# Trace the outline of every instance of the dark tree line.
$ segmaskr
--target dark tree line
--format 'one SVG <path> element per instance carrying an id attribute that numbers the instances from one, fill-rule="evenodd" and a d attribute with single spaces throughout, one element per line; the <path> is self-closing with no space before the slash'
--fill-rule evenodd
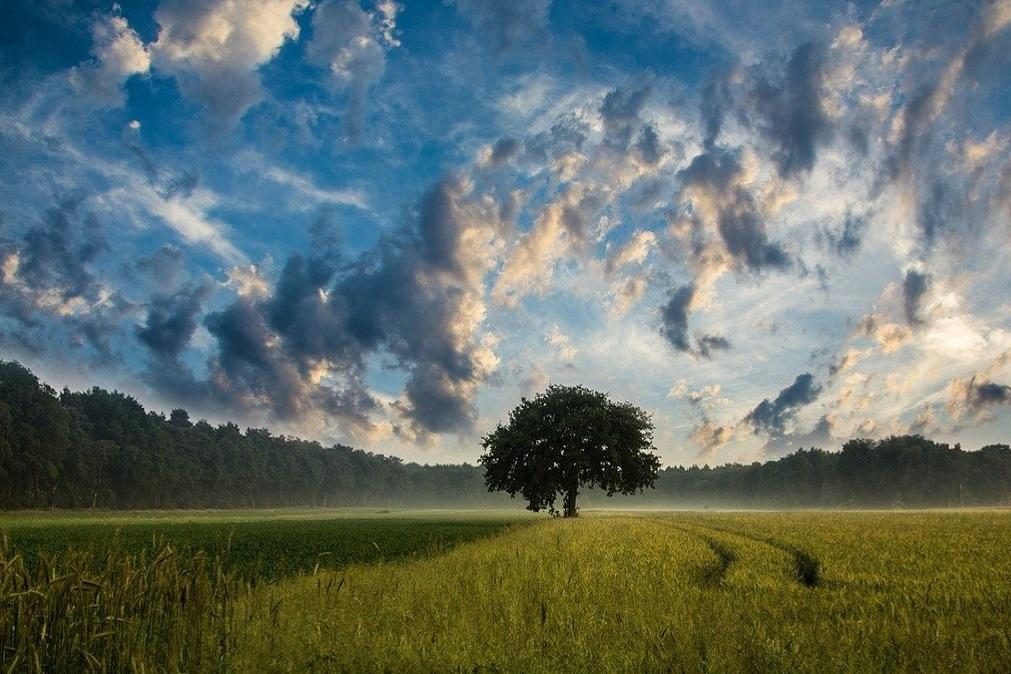
<path id="1" fill-rule="evenodd" d="M 267 429 L 241 429 L 233 423 L 213 426 L 205 421 L 192 422 L 184 410 L 174 410 L 169 417 L 145 410 L 133 397 L 97 388 L 82 392 L 63 391 L 59 394 L 18 363 L 0 361 L 0 508 L 96 507 L 105 508 L 261 507 L 300 505 L 323 506 L 460 506 L 508 503 L 508 497 L 488 495 L 480 470 L 468 465 L 422 466 L 340 445 L 325 447 L 319 443 L 271 434 Z"/>
<path id="2" fill-rule="evenodd" d="M 507 495 L 486 493 L 483 468 L 469 465 L 424 466 L 339 445 L 330 446 L 230 424 L 214 426 L 204 421 L 192 421 L 184 410 L 174 410 L 169 416 L 147 411 L 132 397 L 94 387 L 90 391 L 57 393 L 18 363 L 0 361 L 0 509 L 64 507 L 136 508 L 309 506 L 450 507 L 510 505 Z M 1011 504 L 1011 447 L 996 444 L 971 453 L 913 435 L 876 441 L 851 440 L 838 452 L 805 449 L 771 462 L 715 467 L 671 467 L 660 471 L 654 491 L 607 501 L 598 492 L 586 491 L 584 506 L 875 507 L 910 507 Z"/>
<path id="3" fill-rule="evenodd" d="M 895 436 L 880 440 L 854 439 L 845 443 L 840 451 L 831 452 L 820 449 L 800 449 L 779 459 L 762 463 L 732 464 L 716 467 L 668 467 L 659 473 L 655 491 L 648 491 L 642 498 L 620 500 L 621 507 L 651 504 L 692 507 L 787 508 L 908 508 L 1011 505 L 1011 447 L 1005 444 L 987 446 L 977 451 L 963 451 L 959 445 L 951 446 L 914 435 Z M 602 499 L 597 499 L 591 505 L 602 505 Z"/>

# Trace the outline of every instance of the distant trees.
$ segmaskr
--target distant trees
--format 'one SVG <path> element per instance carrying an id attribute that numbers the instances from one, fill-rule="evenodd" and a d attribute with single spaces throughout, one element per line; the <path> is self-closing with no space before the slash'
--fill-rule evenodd
<path id="1" fill-rule="evenodd" d="M 487 486 L 523 495 L 530 504 L 549 509 L 560 494 L 563 512 L 575 513 L 579 488 L 594 483 L 625 506 L 818 507 L 925 507 L 1011 505 L 1011 447 L 1001 443 L 970 452 L 918 436 L 850 440 L 837 452 L 806 448 L 772 461 L 709 467 L 669 467 L 656 472 L 660 461 L 650 453 L 652 437 L 648 418 L 635 408 L 602 402 L 603 395 L 577 388 L 553 399 L 528 401 L 514 411 L 524 419 L 487 437 L 483 465 L 424 466 L 339 445 L 330 446 L 230 424 L 214 426 L 179 409 L 166 416 L 145 410 L 133 397 L 99 388 L 59 394 L 18 363 L 0 361 L 0 509 L 66 507 L 134 508 L 316 506 L 442 507 L 501 506 L 510 503 L 504 494 L 488 494 Z M 635 490 L 655 473 L 655 490 L 633 496 L 618 496 Z M 598 506 L 594 491 L 580 496 Z"/>
<path id="2" fill-rule="evenodd" d="M 856 439 L 846 442 L 840 451 L 830 452 L 819 449 L 799 450 L 781 458 L 763 463 L 733 464 L 716 467 L 670 467 L 660 472 L 654 499 L 668 504 L 690 506 L 805 508 L 893 508 L 1011 505 L 1011 447 L 1005 444 L 987 446 L 975 452 L 963 451 L 959 445 L 952 446 L 913 435 L 888 437 L 880 440 Z"/>
<path id="3" fill-rule="evenodd" d="M 168 417 L 145 410 L 133 397 L 99 388 L 58 394 L 19 363 L 0 361 L 0 509 L 66 507 L 136 508 L 316 506 L 461 506 L 504 504 L 508 500 L 488 497 L 479 469 L 473 466 L 422 466 L 340 445 L 325 447 L 316 442 L 274 435 L 265 429 L 241 429 L 233 423 L 214 426 L 203 420 L 192 422 L 186 410 L 174 409 Z"/>
<path id="4" fill-rule="evenodd" d="M 571 387 L 554 385 L 532 399 L 525 399 L 510 413 L 508 424 L 499 426 L 483 440 L 484 453 L 479 461 L 485 468 L 485 478 L 489 490 L 507 491 L 512 497 L 519 492 L 528 503 L 528 509 L 535 512 L 548 508 L 554 515 L 556 498 L 560 495 L 563 503 L 562 512 L 565 517 L 577 516 L 576 500 L 581 486 L 600 487 L 610 496 L 616 493 L 632 494 L 654 484 L 661 460 L 653 452 L 653 426 L 648 414 L 631 404 L 612 402 L 606 394 L 578 386 Z"/>

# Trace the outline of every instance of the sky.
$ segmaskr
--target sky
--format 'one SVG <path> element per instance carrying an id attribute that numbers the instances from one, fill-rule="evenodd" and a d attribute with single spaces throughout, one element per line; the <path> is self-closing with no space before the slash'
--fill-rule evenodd
<path id="1" fill-rule="evenodd" d="M 118 388 L 156 411 L 184 407 L 194 416 L 350 445 L 426 463 L 476 461 L 482 439 L 519 401 L 552 383 L 600 389 L 652 412 L 658 450 L 666 464 L 716 464 L 772 459 L 801 447 L 839 448 L 848 438 L 917 433 L 973 449 L 1011 437 L 1011 46 L 1011 0 L 829 3 L 726 0 L 174 0 L 122 2 L 6 1 L 0 33 L 0 358 L 20 360 L 53 386 Z"/>

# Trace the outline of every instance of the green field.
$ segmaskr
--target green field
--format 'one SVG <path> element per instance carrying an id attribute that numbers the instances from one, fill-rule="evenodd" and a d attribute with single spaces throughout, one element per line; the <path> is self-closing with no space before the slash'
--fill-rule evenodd
<path id="1" fill-rule="evenodd" d="M 22 555 L 31 565 L 40 557 L 58 558 L 65 551 L 136 556 L 145 551 L 152 552 L 164 544 L 186 555 L 202 552 L 221 562 L 224 569 L 249 580 L 269 580 L 321 568 L 341 567 L 353 563 L 371 563 L 442 552 L 453 545 L 488 535 L 524 517 L 518 512 L 474 511 L 469 513 L 431 511 L 393 512 L 386 510 L 346 510 L 198 511 L 184 513 L 160 511 L 95 514 L 23 513 L 0 515 L 0 535 L 6 536 L 10 548 Z"/>
<path id="2" fill-rule="evenodd" d="M 132 524 L 86 524 L 6 518 L 0 524 L 11 538 L 0 573 L 2 671 L 502 671 L 847 672 L 913 671 L 1006 672 L 1011 661 L 1011 513 L 1004 511 L 931 512 L 665 513 L 588 513 L 576 520 L 549 520 L 512 514 L 274 513 L 264 520 L 248 513 L 223 522 L 208 513 L 199 524 L 137 514 Z M 249 526 L 246 553 L 256 559 L 288 556 L 296 562 L 272 562 L 287 571 L 261 583 L 249 579 L 267 567 L 227 559 L 237 548 L 182 555 L 189 534 L 198 524 L 226 534 Z M 172 548 L 123 548 L 103 557 L 100 533 L 134 526 L 163 531 Z M 336 563 L 308 569 L 309 552 L 297 549 L 297 535 L 276 546 L 268 534 L 288 527 L 301 532 L 314 554 L 319 536 L 353 551 Z M 11 559 L 41 541 L 52 551 L 56 533 L 90 539 L 91 553 L 37 553 L 32 563 Z M 399 540 L 396 555 L 374 554 L 358 543 L 371 531 L 380 550 Z M 193 549 L 212 550 L 200 540 Z M 266 546 L 257 554 L 254 539 Z"/>

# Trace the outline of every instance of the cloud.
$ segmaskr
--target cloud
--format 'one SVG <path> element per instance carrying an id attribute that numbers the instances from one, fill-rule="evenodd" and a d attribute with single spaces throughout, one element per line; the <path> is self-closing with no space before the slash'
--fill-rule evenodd
<path id="1" fill-rule="evenodd" d="M 137 338 L 155 355 L 160 358 L 177 358 L 189 344 L 192 336 L 198 326 L 203 304 L 210 295 L 211 289 L 207 284 L 186 285 L 175 294 L 156 294 L 149 303 L 145 323 L 136 329 Z"/>
<path id="2" fill-rule="evenodd" d="M 949 414 L 956 422 L 966 418 L 978 424 L 993 420 L 992 409 L 998 406 L 1011 404 L 1011 386 L 993 382 L 980 375 L 974 375 L 968 378 L 952 380 L 948 388 L 948 397 L 947 408 Z"/>
<path id="3" fill-rule="evenodd" d="M 520 47 L 536 45 L 545 41 L 549 36 L 547 29 L 551 0 L 514 0 L 510 2 L 501 2 L 497 0 L 453 0 L 458 10 L 470 20 L 479 34 L 482 43 L 489 45 L 496 55 L 501 56 L 517 51 Z"/>
<path id="4" fill-rule="evenodd" d="M 606 265 L 607 272 L 613 272 L 627 265 L 641 264 L 657 244 L 657 237 L 654 232 L 647 230 L 637 230 L 626 244 L 607 260 Z"/>
<path id="5" fill-rule="evenodd" d="M 854 214 L 848 210 L 842 220 L 842 228 L 839 232 L 828 230 L 825 234 L 831 251 L 843 257 L 850 257 L 858 251 L 869 225 L 869 221 L 867 217 Z"/>
<path id="6" fill-rule="evenodd" d="M 108 249 L 101 224 L 93 214 L 82 211 L 83 197 L 74 197 L 63 201 L 47 211 L 42 220 L 28 229 L 21 240 L 0 239 L 0 307 L 4 316 L 14 319 L 25 329 L 42 328 L 44 317 L 56 318 L 67 332 L 64 337 L 70 346 L 90 344 L 102 360 L 112 356 L 106 339 L 116 331 L 122 318 L 133 309 L 130 302 L 96 275 L 96 261 Z"/>
<path id="7" fill-rule="evenodd" d="M 554 325 L 548 332 L 545 337 L 545 342 L 554 348 L 559 358 L 563 361 L 569 363 L 574 359 L 578 351 L 570 342 L 569 337 L 562 332 L 558 325 Z"/>
<path id="8" fill-rule="evenodd" d="M 546 372 L 535 363 L 531 363 L 528 367 L 520 371 L 525 373 L 519 381 L 520 396 L 527 397 L 544 390 L 551 381 Z"/>
<path id="9" fill-rule="evenodd" d="M 151 54 L 124 17 L 115 15 L 97 19 L 92 25 L 93 46 L 91 51 L 93 59 L 72 69 L 70 73 L 70 83 L 98 105 L 106 107 L 115 107 L 123 104 L 122 84 L 132 75 L 148 73 L 151 63 Z"/>
<path id="10" fill-rule="evenodd" d="M 787 65 L 784 81 L 777 86 L 760 79 L 752 90 L 748 104 L 748 111 L 756 114 L 760 131 L 774 146 L 772 157 L 781 176 L 788 177 L 811 171 L 816 160 L 817 145 L 831 139 L 833 130 L 830 121 L 823 108 L 821 91 L 824 75 L 825 49 L 819 43 L 807 42 L 795 48 Z"/>
<path id="11" fill-rule="evenodd" d="M 205 247 L 225 261 L 232 264 L 243 264 L 247 262 L 245 255 L 229 239 L 229 226 L 209 215 L 208 211 L 218 204 L 216 194 L 204 191 L 187 197 L 183 194 L 167 195 L 148 185 L 140 183 L 128 188 L 116 188 L 102 197 L 133 212 L 137 222 L 146 222 L 152 214 L 179 234 L 188 243 Z"/>
<path id="12" fill-rule="evenodd" d="M 923 321 L 919 314 L 921 301 L 930 284 L 930 276 L 914 269 L 909 269 L 906 273 L 903 283 L 903 309 L 907 324 L 911 325 L 920 325 Z"/>
<path id="13" fill-rule="evenodd" d="M 736 434 L 734 427 L 716 424 L 707 419 L 694 426 L 689 436 L 691 440 L 699 449 L 696 460 L 711 460 L 717 451 L 733 440 Z"/>
<path id="14" fill-rule="evenodd" d="M 396 16 L 400 9 L 398 4 L 389 0 L 378 3 L 374 11 L 364 11 L 357 0 L 326 0 L 315 8 L 312 21 L 313 36 L 306 49 L 306 58 L 309 63 L 328 70 L 330 75 L 329 84 L 338 91 L 348 91 L 348 102 L 344 120 L 349 139 L 359 140 L 364 128 L 366 99 L 370 88 L 382 78 L 385 70 L 387 51 L 401 43 L 395 38 Z"/>
<path id="15" fill-rule="evenodd" d="M 254 299 L 262 299 L 268 296 L 270 292 L 269 284 L 262 274 L 258 265 L 233 266 L 227 273 L 228 278 L 226 285 L 234 290 L 239 297 Z"/>
<path id="16" fill-rule="evenodd" d="M 707 359 L 711 358 L 713 351 L 724 350 L 729 350 L 731 345 L 729 341 L 724 337 L 720 335 L 708 334 L 697 336 L 697 343 L 696 348 L 699 356 Z"/>
<path id="17" fill-rule="evenodd" d="M 361 190 L 351 189 L 330 188 L 319 185 L 306 175 L 270 164 L 263 155 L 253 151 L 241 153 L 237 160 L 239 170 L 259 178 L 263 178 L 287 189 L 291 197 L 290 202 L 293 208 L 302 211 L 321 205 L 339 205 L 352 206 L 365 211 L 371 210 L 366 196 Z"/>
<path id="18" fill-rule="evenodd" d="M 3 277 L 3 293 L 6 313 L 27 325 L 34 325 L 36 311 L 65 316 L 88 312 L 100 299 L 102 288 L 91 267 L 98 255 L 107 248 L 99 221 L 91 214 L 79 215 L 83 198 L 70 198 L 48 210 L 42 221 L 28 229 L 20 242 L 8 240 L 0 242 L 4 254 Z"/>
<path id="19" fill-rule="evenodd" d="M 967 36 L 953 54 L 949 48 L 940 72 L 932 66 L 936 59 L 925 59 L 929 67 L 910 69 L 909 78 L 922 82 L 905 95 L 905 103 L 894 117 L 889 138 L 889 154 L 885 163 L 885 179 L 896 187 L 900 198 L 917 225 L 925 252 L 929 252 L 942 236 L 950 234 L 960 226 L 968 232 L 973 226 L 974 201 L 965 184 L 960 184 L 959 176 L 938 159 L 936 142 L 948 128 L 943 116 L 952 106 L 952 101 L 962 104 L 960 89 L 969 92 L 982 90 L 987 52 L 995 45 L 1011 21 L 1006 0 L 972 5 L 973 17 L 960 17 L 969 28 Z M 998 59 L 990 79 L 998 82 L 1005 65 Z"/>
<path id="20" fill-rule="evenodd" d="M 821 391 L 821 387 L 815 384 L 813 376 L 809 372 L 797 376 L 794 382 L 789 386 L 781 390 L 774 400 L 765 399 L 746 415 L 743 422 L 751 426 L 755 433 L 763 432 L 773 436 L 783 436 L 786 430 L 786 424 L 791 421 L 800 408 L 816 400 Z"/>
<path id="21" fill-rule="evenodd" d="M 616 319 L 626 314 L 641 298 L 646 290 L 646 281 L 641 277 L 633 276 L 617 280 L 611 287 L 610 291 L 611 303 L 608 309 L 608 315 Z"/>
<path id="22" fill-rule="evenodd" d="M 523 143 L 516 138 L 507 136 L 508 137 L 498 138 L 491 147 L 486 149 L 485 153 L 480 163 L 487 166 L 496 167 L 506 164 L 520 153 L 523 148 Z"/>
<path id="23" fill-rule="evenodd" d="M 149 255 L 143 256 L 132 264 L 132 269 L 143 274 L 149 275 L 153 280 L 156 286 L 163 289 L 173 287 L 178 277 L 183 273 L 186 263 L 183 251 L 175 245 L 163 245 Z"/>
<path id="24" fill-rule="evenodd" d="M 858 325 L 857 334 L 874 338 L 881 347 L 884 353 L 894 353 L 906 345 L 912 337 L 912 331 L 907 327 L 893 322 L 882 322 L 881 317 L 875 314 L 870 314 L 863 317 Z"/>
<path id="25" fill-rule="evenodd" d="M 688 329 L 688 308 L 695 293 L 695 288 L 691 285 L 685 285 L 677 289 L 672 293 L 667 302 L 661 309 L 661 333 L 677 351 L 688 352 L 692 351 Z"/>
<path id="26" fill-rule="evenodd" d="M 763 447 L 765 455 L 783 455 L 804 448 L 819 448 L 823 449 L 836 446 L 836 439 L 833 433 L 833 423 L 830 415 L 823 415 L 808 432 L 795 432 L 771 436 Z M 866 434 L 870 431 L 862 424 L 858 432 Z"/>
<path id="27" fill-rule="evenodd" d="M 299 421 L 321 411 L 353 437 L 374 436 L 382 422 L 376 416 L 390 411 L 403 419 L 393 429 L 416 442 L 438 433 L 468 433 L 477 416 L 474 400 L 478 387 L 498 367 L 494 337 L 481 331 L 485 316 L 483 280 L 495 261 L 499 228 L 490 205 L 472 196 L 470 183 L 458 176 L 449 176 L 435 184 L 419 201 L 417 220 L 381 241 L 375 249 L 350 258 L 339 247 L 325 220 L 313 228 L 312 255 L 291 254 L 272 287 L 265 287 L 257 269 L 234 268 L 229 283 L 241 291 L 232 304 L 207 316 L 204 323 L 217 344 L 210 360 L 210 378 L 191 387 L 195 397 L 207 390 L 234 408 L 254 413 L 268 410 L 275 419 Z M 407 375 L 402 396 L 385 409 L 363 382 L 372 355 L 389 357 Z M 169 329 L 166 344 L 172 347 L 180 342 Z M 171 321 L 148 319 L 148 328 Z"/>
<path id="28" fill-rule="evenodd" d="M 684 217 L 697 239 L 714 230 L 730 258 L 740 270 L 758 271 L 768 268 L 781 269 L 790 265 L 789 257 L 779 245 L 770 242 L 766 232 L 763 208 L 747 186 L 754 180 L 753 170 L 742 164 L 738 153 L 725 150 L 715 150 L 697 155 L 688 167 L 679 172 L 678 177 L 681 186 L 676 199 L 688 205 L 690 210 Z M 701 250 L 703 246 L 696 244 L 696 249 Z"/>
<path id="29" fill-rule="evenodd" d="M 637 129 L 642 124 L 640 114 L 651 92 L 649 85 L 633 90 L 619 88 L 612 90 L 605 95 L 599 110 L 599 114 L 603 125 L 603 141 L 605 145 L 621 153 L 627 150 Z M 651 129 L 653 134 L 645 139 L 640 138 L 647 148 L 646 153 L 657 153 L 656 144 L 655 129 Z"/>
<path id="30" fill-rule="evenodd" d="M 605 204 L 605 193 L 575 182 L 553 201 L 546 205 L 528 233 L 523 235 L 513 248 L 494 285 L 492 295 L 497 302 L 509 306 L 516 306 L 525 295 L 546 290 L 553 275 L 555 265 L 558 260 L 585 249 L 589 237 L 592 218 Z"/>
<path id="31" fill-rule="evenodd" d="M 829 369 L 830 377 L 850 369 L 868 355 L 868 351 L 858 350 L 860 349 L 849 348 L 834 362 L 830 365 Z"/>
<path id="32" fill-rule="evenodd" d="M 711 358 L 713 351 L 730 349 L 730 341 L 719 335 L 709 334 L 695 335 L 694 340 L 689 336 L 688 325 L 688 312 L 697 298 L 696 286 L 689 284 L 680 287 L 673 291 L 667 302 L 660 310 L 660 332 L 676 351 L 689 353 L 695 356 L 707 359 Z"/>
<path id="33" fill-rule="evenodd" d="M 274 58 L 286 41 L 297 39 L 300 27 L 293 16 L 308 7 L 308 0 L 164 0 L 154 15 L 159 27 L 157 40 L 149 46 L 155 69 L 175 77 L 183 93 L 205 109 L 210 129 L 217 131 L 229 131 L 263 95 L 258 68 Z"/>

